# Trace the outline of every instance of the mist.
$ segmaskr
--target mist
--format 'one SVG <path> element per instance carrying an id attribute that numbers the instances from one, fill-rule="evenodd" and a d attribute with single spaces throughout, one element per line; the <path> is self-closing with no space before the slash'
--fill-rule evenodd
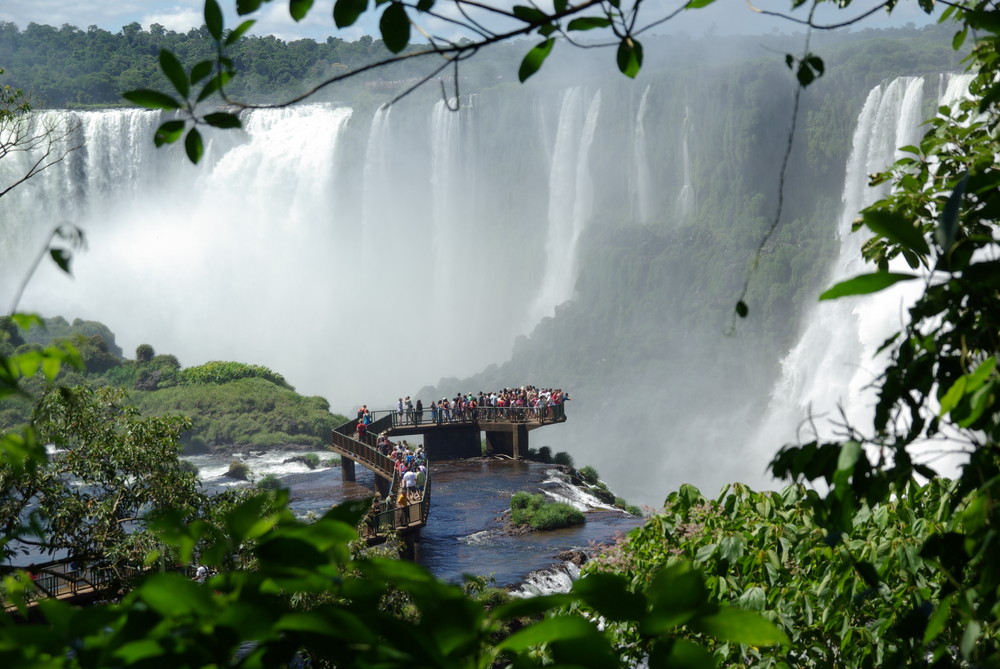
<path id="1" fill-rule="evenodd" d="M 74 258 L 72 278 L 43 261 L 18 306 L 22 310 L 105 322 L 128 355 L 144 342 L 190 366 L 219 359 L 265 365 L 282 374 L 301 393 L 326 397 L 335 412 L 348 413 L 361 404 L 388 409 L 401 394 L 425 399 L 529 383 L 570 391 L 569 422 L 532 433 L 532 444 L 570 452 L 578 465 L 591 464 L 627 501 L 657 506 L 668 491 L 688 481 L 711 493 L 734 479 L 759 487 L 772 485 L 765 466 L 783 440 L 792 438 L 792 416 L 760 433 L 784 359 L 804 330 L 803 318 L 836 257 L 850 135 L 871 87 L 865 80 L 807 94 L 801 114 L 815 111 L 841 133 L 819 148 L 797 138 L 784 191 L 783 228 L 752 273 L 752 253 L 777 211 L 779 170 L 791 124 L 794 80 L 781 59 L 725 61 L 707 46 L 652 59 L 637 83 L 582 60 L 559 62 L 523 87 L 501 81 L 471 89 L 446 103 L 436 91 L 423 90 L 386 109 L 374 92 L 350 104 L 325 103 L 243 114 L 244 131 L 210 134 L 203 164 L 191 167 L 179 147 L 155 150 L 151 139 L 161 115 L 143 111 L 47 112 L 78 124 L 86 147 L 4 198 L 0 260 L 3 304 L 8 304 L 52 226 L 68 220 L 85 229 L 89 247 Z M 750 272 L 750 319 L 735 323 L 732 309 Z M 20 166 L 4 159 L 4 180 Z M 600 55 L 613 70 L 610 51 Z"/>

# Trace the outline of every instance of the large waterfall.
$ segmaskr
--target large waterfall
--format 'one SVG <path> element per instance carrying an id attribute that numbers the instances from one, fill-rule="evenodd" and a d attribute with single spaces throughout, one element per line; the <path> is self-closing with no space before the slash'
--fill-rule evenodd
<path id="1" fill-rule="evenodd" d="M 75 257 L 71 279 L 45 261 L 28 285 L 20 309 L 106 322 L 128 356 L 142 342 L 176 355 L 185 367 L 219 359 L 268 365 L 303 393 L 324 395 L 339 413 L 361 404 L 386 408 L 398 397 L 435 383 L 444 392 L 487 390 L 490 383 L 559 383 L 575 394 L 570 421 L 531 442 L 571 451 L 579 464 L 593 464 L 629 501 L 657 504 L 665 491 L 690 480 L 709 492 L 734 479 L 766 484 L 765 463 L 808 410 L 828 415 L 878 374 L 870 353 L 890 326 L 899 324 L 906 298 L 890 291 L 877 299 L 819 305 L 805 328 L 788 321 L 786 340 L 800 332 L 763 422 L 760 417 L 780 353 L 758 354 L 761 342 L 774 334 L 751 319 L 733 339 L 722 334 L 772 202 L 794 85 L 780 64 L 771 70 L 752 67 L 707 76 L 673 73 L 635 87 L 591 80 L 567 86 L 496 87 L 446 101 L 418 95 L 388 109 L 364 98 L 352 108 L 330 103 L 244 113 L 240 132 L 209 133 L 202 165 L 189 166 L 180 147 L 154 150 L 152 136 L 161 116 L 139 111 L 50 112 L 47 117 L 77 124 L 84 147 L 2 199 L 0 210 L 0 301 L 8 305 L 52 227 L 70 221 L 85 229 L 89 248 Z M 906 77 L 872 90 L 860 116 L 843 184 L 842 249 L 830 281 L 855 273 L 859 236 L 845 234 L 858 210 L 877 195 L 863 187 L 867 174 L 891 163 L 896 147 L 915 141 L 928 83 Z M 819 239 L 834 234 L 834 216 L 816 217 L 812 200 L 827 196 L 811 184 L 787 203 Z M 558 327 L 560 306 L 583 295 L 589 300 Z M 0 180 L 7 181 L 25 164 L 0 160 Z M 786 314 L 793 310 L 754 303 L 752 313 Z M 458 387 L 456 379 L 478 374 L 485 387 Z M 517 378 L 504 374 L 514 349 Z M 546 343 L 542 356 L 525 342 Z M 599 266 L 583 267 L 585 251 Z"/>
<path id="2" fill-rule="evenodd" d="M 51 116 L 76 125 L 84 146 L 4 199 L 0 274 L 6 306 L 52 226 L 69 221 L 85 229 L 89 248 L 76 256 L 71 279 L 45 261 L 29 285 L 19 308 L 107 322 L 128 354 L 141 342 L 176 355 L 185 367 L 218 358 L 266 364 L 284 374 L 301 392 L 324 395 L 341 411 L 363 402 L 375 406 L 446 376 L 465 376 L 508 357 L 514 341 L 574 294 L 579 236 L 592 219 L 594 207 L 590 153 L 601 112 L 601 90 L 577 86 L 550 94 L 474 95 L 444 103 L 424 100 L 366 112 L 325 104 L 244 113 L 242 132 L 208 133 L 206 157 L 198 167 L 188 165 L 179 146 L 154 150 L 152 136 L 160 115 L 141 111 L 52 112 Z M 631 142 L 608 136 L 603 145 L 621 144 L 622 156 L 601 155 L 604 162 L 631 162 Z M 24 165 L 4 160 L 0 177 L 8 179 Z M 635 118 L 614 132 L 631 138 Z"/>
<path id="3" fill-rule="evenodd" d="M 833 438 L 837 425 L 847 423 L 863 430 L 870 425 L 876 398 L 873 384 L 888 363 L 888 350 L 879 352 L 886 339 L 906 325 L 906 311 L 923 287 L 917 282 L 907 282 L 873 295 L 818 303 L 807 316 L 798 342 L 782 362 L 782 376 L 774 389 L 768 414 L 757 436 L 758 449 L 771 452 L 781 443 Z M 864 231 L 852 232 L 852 224 L 859 212 L 887 193 L 888 183 L 868 186 L 868 175 L 883 171 L 902 156 L 899 147 L 919 144 L 926 87 L 923 77 L 902 77 L 872 89 L 858 117 L 844 182 L 841 217 L 838 228 L 841 250 L 829 276 L 829 285 L 873 270 L 861 258 L 862 243 L 870 237 Z M 950 105 L 962 96 L 970 83 L 967 76 L 941 77 L 947 83 L 935 97 L 938 105 Z M 893 262 L 895 271 L 910 271 L 901 258 Z"/>

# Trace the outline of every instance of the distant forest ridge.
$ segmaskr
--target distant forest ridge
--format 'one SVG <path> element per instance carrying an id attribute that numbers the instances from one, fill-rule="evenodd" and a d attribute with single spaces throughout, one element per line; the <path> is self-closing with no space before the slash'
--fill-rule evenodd
<path id="1" fill-rule="evenodd" d="M 147 31 L 135 22 L 115 34 L 92 25 L 85 30 L 65 24 L 60 28 L 32 23 L 23 31 L 14 23 L 0 21 L 0 68 L 6 70 L 1 83 L 26 90 L 37 108 L 88 108 L 125 104 L 120 96 L 124 91 L 142 88 L 169 88 L 159 66 L 158 54 L 163 47 L 172 50 L 187 67 L 214 56 L 214 47 L 205 26 L 180 34 L 155 23 Z M 227 87 L 230 96 L 252 102 L 269 102 L 303 92 L 316 83 L 389 55 L 380 41 L 366 35 L 353 42 L 330 36 L 325 42 L 303 39 L 286 42 L 272 36 L 242 38 L 229 52 L 239 74 Z M 938 26 L 916 27 L 817 34 L 812 43 L 823 57 L 843 61 L 858 41 L 902 40 L 915 43 L 915 50 L 934 49 L 943 69 L 957 69 L 959 60 L 950 50 L 950 27 Z M 516 78 L 518 64 L 526 49 L 524 41 L 491 46 L 488 55 L 462 65 L 463 86 L 491 85 Z M 688 65 L 725 58 L 741 43 L 760 53 L 760 36 L 726 39 L 724 44 L 717 38 L 692 39 L 674 36 L 646 38 L 647 53 L 654 53 L 656 46 L 682 51 Z M 361 75 L 323 94 L 323 99 L 355 99 L 362 91 L 396 85 L 426 76 L 430 60 L 416 59 Z M 801 49 L 801 36 L 786 36 L 789 49 Z M 574 59 L 592 58 L 579 49 L 565 49 Z M 607 52 L 600 49 L 600 58 L 609 59 Z"/>

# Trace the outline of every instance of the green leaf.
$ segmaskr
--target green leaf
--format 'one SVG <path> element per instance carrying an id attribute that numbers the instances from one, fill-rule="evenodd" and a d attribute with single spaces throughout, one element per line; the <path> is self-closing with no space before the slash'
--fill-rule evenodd
<path id="1" fill-rule="evenodd" d="M 584 31 L 599 28 L 605 28 L 611 25 L 610 19 L 603 17 L 579 17 L 570 21 L 567 27 L 567 31 Z"/>
<path id="2" fill-rule="evenodd" d="M 711 635 L 717 639 L 761 647 L 778 645 L 789 646 L 791 641 L 782 630 L 759 614 L 731 607 L 724 607 L 714 614 L 698 617 L 688 625 L 693 629 Z"/>
<path id="3" fill-rule="evenodd" d="M 646 601 L 644 597 L 628 590 L 626 578 L 617 575 L 598 573 L 591 573 L 575 582 L 572 591 L 603 616 L 611 620 L 622 621 L 630 620 L 635 621 L 640 621 L 646 611 Z"/>
<path id="4" fill-rule="evenodd" d="M 537 646 L 563 640 L 580 638 L 594 633 L 596 629 L 591 622 L 577 616 L 558 616 L 544 619 L 540 622 L 522 629 L 507 638 L 496 647 L 500 650 L 508 650 L 518 652 Z"/>
<path id="5" fill-rule="evenodd" d="M 569 5 L 569 0 L 554 0 L 554 9 L 556 13 L 560 13 L 565 12 Z"/>
<path id="6" fill-rule="evenodd" d="M 936 235 L 938 243 L 946 254 L 950 250 L 957 236 L 959 213 L 969 176 L 967 171 L 950 195 L 940 216 Z"/>
<path id="7" fill-rule="evenodd" d="M 699 9 L 713 4 L 716 0 L 689 0 L 689 2 L 685 5 L 684 9 Z"/>
<path id="8" fill-rule="evenodd" d="M 434 4 L 434 0 L 418 0 L 417 5 L 417 9 L 422 12 L 428 12 L 433 8 Z"/>
<path id="9" fill-rule="evenodd" d="M 67 274 L 71 274 L 70 265 L 72 254 L 64 249 L 52 248 L 54 249 L 50 249 L 50 256 L 59 268 Z"/>
<path id="10" fill-rule="evenodd" d="M 201 102 L 221 90 L 223 86 L 231 80 L 231 75 L 227 72 L 220 72 L 211 78 L 206 84 L 199 95 L 196 101 Z"/>
<path id="11" fill-rule="evenodd" d="M 843 444 L 838 457 L 837 468 L 837 472 L 853 472 L 855 466 L 861 454 L 861 444 L 855 440 L 849 440 Z"/>
<path id="12" fill-rule="evenodd" d="M 924 632 L 923 643 L 928 644 L 939 636 L 946 626 L 955 596 L 953 593 L 945 597 L 938 605 L 930 617 Z"/>
<path id="13" fill-rule="evenodd" d="M 236 43 L 239 39 L 243 37 L 246 33 L 256 22 L 255 20 L 247 20 L 242 23 L 228 35 L 225 41 L 225 46 L 230 46 Z M 192 79 L 193 81 L 193 74 Z"/>
<path id="14" fill-rule="evenodd" d="M 653 646 L 649 656 L 649 669 L 714 669 L 718 666 L 712 654 L 705 649 L 692 642 L 685 639 L 667 639 L 657 641 Z"/>
<path id="15" fill-rule="evenodd" d="M 203 142 L 200 134 L 197 128 L 191 128 L 188 133 L 185 139 L 185 148 L 187 156 L 192 163 L 197 164 L 200 160 L 204 152 Z"/>
<path id="16" fill-rule="evenodd" d="M 617 63 L 620 71 L 627 76 L 631 78 L 635 78 L 640 70 L 643 58 L 643 52 L 641 43 L 629 37 L 625 37 L 620 43 L 617 52 Z"/>
<path id="17" fill-rule="evenodd" d="M 819 300 L 837 299 L 841 297 L 874 293 L 889 287 L 899 282 L 919 278 L 915 275 L 901 273 L 881 272 L 870 274 L 860 275 L 837 284 L 820 295 Z"/>
<path id="18" fill-rule="evenodd" d="M 190 80 L 192 84 L 196 83 L 209 76 L 212 72 L 214 65 L 214 61 L 202 61 L 193 66 L 191 70 Z"/>
<path id="19" fill-rule="evenodd" d="M 384 11 L 380 19 L 380 31 L 386 47 L 393 53 L 398 53 L 407 47 L 410 36 L 410 23 L 403 4 L 398 2 L 392 2 Z"/>
<path id="20" fill-rule="evenodd" d="M 204 120 L 209 126 L 225 129 L 241 128 L 241 123 L 239 117 L 235 114 L 224 112 L 215 112 L 205 115 Z"/>
<path id="21" fill-rule="evenodd" d="M 575 599 L 563 594 L 556 594 L 525 598 L 517 598 L 492 610 L 491 615 L 498 620 L 507 620 L 516 618 L 533 616 L 545 613 L 558 607 L 570 604 Z"/>
<path id="22" fill-rule="evenodd" d="M 159 91 L 148 89 L 139 89 L 126 92 L 122 94 L 124 98 L 140 106 L 151 109 L 158 109 L 175 110 L 181 108 L 181 103 L 176 100 L 172 97 Z"/>
<path id="23" fill-rule="evenodd" d="M 746 303 L 742 300 L 737 302 L 735 308 L 737 315 L 741 318 L 746 318 L 748 314 L 748 307 Z"/>
<path id="24" fill-rule="evenodd" d="M 512 13 L 519 19 L 530 24 L 542 23 L 547 22 L 549 17 L 543 12 L 537 8 L 520 5 L 515 5 L 512 9 Z"/>
<path id="25" fill-rule="evenodd" d="M 223 15 L 220 7 L 216 0 L 205 0 L 204 11 L 204 16 L 207 28 L 212 37 L 219 42 L 222 39 L 223 25 Z"/>
<path id="26" fill-rule="evenodd" d="M 157 574 L 148 578 L 135 593 L 138 598 L 145 602 L 154 610 L 168 617 L 210 613 L 212 604 L 210 591 L 201 585 L 175 574 Z"/>
<path id="27" fill-rule="evenodd" d="M 921 230 L 913 225 L 906 217 L 897 212 L 882 209 L 865 211 L 862 216 L 865 225 L 874 232 L 893 242 L 924 256 L 928 255 L 930 250 Z"/>
<path id="28" fill-rule="evenodd" d="M 297 22 L 301 21 L 308 13 L 312 7 L 313 4 L 313 0 L 290 0 L 289 5 L 289 12 L 291 17 Z"/>
<path id="29" fill-rule="evenodd" d="M 236 5 L 237 13 L 242 16 L 252 13 L 258 10 L 264 0 L 237 0 Z"/>
<path id="30" fill-rule="evenodd" d="M 940 407 L 939 416 L 942 417 L 957 407 L 965 394 L 968 381 L 967 375 L 961 375 L 950 387 L 940 401 Z"/>
<path id="31" fill-rule="evenodd" d="M 123 644 L 114 651 L 113 656 L 124 660 L 125 665 L 131 665 L 143 660 L 162 655 L 165 651 L 158 641 L 151 639 L 143 639 L 141 640 L 128 642 Z"/>
<path id="32" fill-rule="evenodd" d="M 154 134 L 154 142 L 155 146 L 159 147 L 165 144 L 176 142 L 183 134 L 186 125 L 183 120 L 173 120 L 162 123 Z"/>
<path id="33" fill-rule="evenodd" d="M 527 53 L 522 61 L 518 72 L 519 80 L 522 83 L 538 71 L 552 50 L 555 41 L 554 38 L 548 38 L 534 47 Z"/>
<path id="34" fill-rule="evenodd" d="M 952 42 L 953 50 L 958 51 L 964 43 L 968 33 L 968 26 L 964 26 L 963 29 L 955 33 Z"/>
<path id="35" fill-rule="evenodd" d="M 170 51 L 166 49 L 161 49 L 159 56 L 161 68 L 181 96 L 185 98 L 189 95 L 189 86 L 188 79 L 182 65 L 175 55 Z"/>
<path id="36" fill-rule="evenodd" d="M 336 0 L 333 10 L 333 16 L 336 26 L 339 28 L 349 27 L 355 23 L 361 14 L 367 10 L 368 0 Z"/>

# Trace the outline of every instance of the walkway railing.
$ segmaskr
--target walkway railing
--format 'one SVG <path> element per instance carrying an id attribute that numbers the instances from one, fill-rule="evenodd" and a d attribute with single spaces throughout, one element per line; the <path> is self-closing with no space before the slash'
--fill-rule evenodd
<path id="1" fill-rule="evenodd" d="M 561 422 L 566 419 L 565 404 L 561 403 L 544 407 L 478 407 L 472 409 L 441 412 L 434 419 L 430 410 L 425 408 L 421 413 L 415 410 L 400 413 L 396 410 L 379 410 L 370 412 L 374 420 L 367 428 L 369 435 L 376 435 L 391 427 L 430 425 L 439 425 L 455 423 L 522 423 L 543 424 L 553 422 Z M 357 420 L 346 424 L 352 431 L 356 428 Z"/>
<path id="2" fill-rule="evenodd" d="M 387 456 L 378 451 L 375 447 L 376 437 L 372 434 L 365 434 L 363 441 L 359 440 L 353 431 L 356 424 L 349 422 L 334 429 L 332 439 L 334 447 L 340 451 L 342 455 L 346 454 L 356 461 L 361 463 L 386 479 L 392 479 L 395 471 L 394 462 Z"/>
<path id="3" fill-rule="evenodd" d="M 388 497 L 388 501 L 379 502 L 379 511 L 368 516 L 364 522 L 362 531 L 366 539 L 373 543 L 379 540 L 384 540 L 387 534 L 393 531 L 399 532 L 412 527 L 419 527 L 426 524 L 429 513 L 431 497 L 431 481 L 430 476 L 426 476 L 424 486 L 416 500 L 406 497 L 407 503 L 402 505 L 395 505 L 394 501 L 398 493 L 395 485 Z"/>
<path id="4" fill-rule="evenodd" d="M 102 590 L 106 584 L 115 581 L 119 583 L 136 578 L 147 571 L 135 567 L 119 566 L 112 568 L 93 565 L 77 564 L 75 560 L 61 560 L 51 562 L 31 565 L 30 567 L 8 567 L 12 569 L 21 569 L 36 575 L 32 578 L 37 590 L 29 594 L 29 598 L 35 600 L 49 598 L 66 599 L 93 592 Z"/>

